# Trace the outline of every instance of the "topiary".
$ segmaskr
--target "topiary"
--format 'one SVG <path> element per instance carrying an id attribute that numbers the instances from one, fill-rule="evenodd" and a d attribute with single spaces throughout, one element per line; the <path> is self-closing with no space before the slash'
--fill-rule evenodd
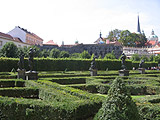
<path id="1" fill-rule="evenodd" d="M 108 96 L 106 100 L 102 105 L 102 106 L 96 115 L 94 119 L 95 120 L 142 120 L 138 112 L 137 106 L 136 105 L 133 101 L 127 89 L 127 88 L 123 82 L 121 78 L 117 77 L 113 82 L 111 86 L 111 87 L 108 92 Z"/>

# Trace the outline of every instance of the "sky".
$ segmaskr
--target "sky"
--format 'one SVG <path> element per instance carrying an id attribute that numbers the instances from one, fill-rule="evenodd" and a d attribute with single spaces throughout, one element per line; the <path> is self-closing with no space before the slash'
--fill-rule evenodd
<path id="1" fill-rule="evenodd" d="M 160 11 L 160 0 L 1 0 L 1 5 L 0 9 L 1 13 L 0 26 L 0 32 L 6 33 L 15 28 L 15 26 L 19 26 L 26 29 L 31 32 L 35 33 L 44 40 L 44 43 L 50 40 L 52 40 L 56 43 L 60 45 L 62 44 L 62 41 L 64 41 L 64 44 L 73 44 L 77 41 L 84 44 L 93 44 L 99 37 L 100 30 L 103 36 L 101 37 L 105 37 L 110 33 L 108 32 L 115 29 L 124 30 L 128 30 L 131 32 L 137 32 L 137 17 L 139 13 L 140 24 L 141 30 L 143 29 L 147 38 L 150 35 L 153 28 L 156 35 L 160 38 L 160 15 L 158 11 Z"/>

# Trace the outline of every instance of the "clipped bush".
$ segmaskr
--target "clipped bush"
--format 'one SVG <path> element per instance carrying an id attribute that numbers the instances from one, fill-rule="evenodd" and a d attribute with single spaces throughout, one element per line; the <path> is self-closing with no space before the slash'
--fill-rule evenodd
<path id="1" fill-rule="evenodd" d="M 33 70 L 40 71 L 65 71 L 66 69 L 70 71 L 85 71 L 89 69 L 91 61 L 91 59 L 81 59 L 63 58 L 34 58 L 34 65 Z M 100 70 L 117 70 L 121 69 L 121 61 L 119 60 L 113 59 L 115 60 L 107 59 L 97 59 L 96 61 L 97 69 Z M 16 71 L 18 67 L 17 64 L 19 60 L 18 58 L 0 58 L 0 71 L 5 72 L 9 72 L 14 68 Z M 132 61 L 127 60 L 126 62 L 126 66 L 128 70 L 130 70 L 134 67 L 138 68 L 136 67 L 140 64 L 138 63 L 132 63 Z M 146 63 L 145 64 L 145 68 L 156 66 L 159 64 L 155 62 L 148 62 Z M 25 69 L 28 70 L 29 70 L 28 64 L 28 60 L 26 57 L 24 60 Z"/>
<path id="2" fill-rule="evenodd" d="M 95 117 L 94 120 L 141 120 L 141 118 L 138 112 L 138 110 L 135 103 L 133 102 L 131 97 L 127 89 L 127 88 L 124 83 L 123 83 L 121 78 L 116 78 L 113 82 L 111 86 L 111 87 L 108 92 L 108 96 L 104 103 L 103 103 L 102 107 L 98 112 Z"/>

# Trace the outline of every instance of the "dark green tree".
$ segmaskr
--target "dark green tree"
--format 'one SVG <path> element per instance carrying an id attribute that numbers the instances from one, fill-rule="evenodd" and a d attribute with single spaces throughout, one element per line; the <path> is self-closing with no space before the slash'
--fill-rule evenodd
<path id="1" fill-rule="evenodd" d="M 125 30 L 121 32 L 119 42 L 121 42 L 123 46 L 136 47 L 141 47 L 145 46 L 146 41 L 147 43 L 147 39 L 145 35 L 146 34 L 139 34 L 133 33 L 129 32 L 131 31 Z"/>
<path id="2" fill-rule="evenodd" d="M 111 31 L 110 31 L 108 36 L 107 39 L 109 39 L 111 41 L 117 41 L 121 38 L 120 37 L 121 30 L 116 29 Z"/>
<path id="3" fill-rule="evenodd" d="M 74 53 L 70 55 L 70 58 L 80 58 L 80 53 Z"/>
<path id="4" fill-rule="evenodd" d="M 41 57 L 45 57 L 43 58 L 49 57 L 49 55 L 50 51 L 45 49 L 44 48 L 41 52 Z"/>
<path id="5" fill-rule="evenodd" d="M 2 47 L 1 52 L 1 56 L 7 57 L 14 58 L 18 57 L 18 49 L 16 45 L 12 42 L 8 42 Z"/>
<path id="6" fill-rule="evenodd" d="M 94 119 L 95 120 L 142 120 L 138 112 L 137 106 L 136 105 L 133 101 L 130 94 L 129 93 L 127 88 L 121 78 L 116 78 L 113 82 L 108 92 L 108 96 L 107 98 L 102 105 L 102 106 L 96 115 Z"/>
<path id="7" fill-rule="evenodd" d="M 138 36 L 136 40 L 134 41 L 136 41 L 136 45 L 137 47 L 141 47 L 145 46 L 146 41 L 147 43 L 147 39 L 145 35 L 146 34 L 138 34 Z"/>
<path id="8" fill-rule="evenodd" d="M 111 53 L 107 53 L 104 58 L 105 59 L 116 59 L 114 52 L 113 50 Z"/>
<path id="9" fill-rule="evenodd" d="M 149 58 L 149 60 L 150 62 L 155 61 L 155 55 L 151 55 Z"/>
<path id="10" fill-rule="evenodd" d="M 140 61 L 140 57 L 139 54 L 134 54 L 131 56 L 131 60 L 134 61 Z"/>
<path id="11" fill-rule="evenodd" d="M 158 56 L 155 56 L 154 60 L 155 58 L 155 62 L 156 62 L 160 63 L 160 54 L 156 55 Z"/>
<path id="12" fill-rule="evenodd" d="M 123 46 L 135 46 L 135 41 L 132 39 L 130 31 L 126 30 L 125 30 L 121 32 L 119 42 L 121 42 Z"/>
<path id="13" fill-rule="evenodd" d="M 54 58 L 58 58 L 60 53 L 60 50 L 56 48 L 53 48 L 50 52 L 49 57 Z"/>
<path id="14" fill-rule="evenodd" d="M 68 58 L 69 56 L 69 52 L 67 51 L 61 51 L 59 55 L 60 58 Z"/>
<path id="15" fill-rule="evenodd" d="M 149 58 L 147 56 L 143 55 L 142 57 L 141 55 L 141 60 L 149 61 Z"/>
<path id="16" fill-rule="evenodd" d="M 84 50 L 80 55 L 80 58 L 86 59 L 90 59 L 91 57 L 89 53 L 87 53 L 89 52 Z"/>

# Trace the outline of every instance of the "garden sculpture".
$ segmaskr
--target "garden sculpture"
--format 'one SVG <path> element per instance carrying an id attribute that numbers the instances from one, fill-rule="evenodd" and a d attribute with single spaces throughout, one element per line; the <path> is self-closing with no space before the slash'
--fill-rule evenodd
<path id="1" fill-rule="evenodd" d="M 31 73 L 33 69 L 33 63 L 34 51 L 32 48 L 30 48 L 29 53 L 29 62 L 28 60 L 29 64 L 29 66 Z"/>
<path id="2" fill-rule="evenodd" d="M 90 71 L 96 69 L 96 65 L 95 58 L 97 57 L 93 57 L 93 59 L 91 63 L 91 65 L 89 69 Z"/>
<path id="3" fill-rule="evenodd" d="M 143 66 L 145 62 L 145 60 L 141 60 L 140 65 L 139 63 L 139 68 L 143 68 Z"/>
<path id="4" fill-rule="evenodd" d="M 125 70 L 126 69 L 125 62 L 126 56 L 123 52 L 122 55 L 120 59 L 121 59 L 122 66 L 122 70 L 123 68 Z"/>
<path id="5" fill-rule="evenodd" d="M 18 63 L 18 67 L 20 70 L 24 69 L 24 54 L 21 54 L 20 57 L 20 59 Z"/>

